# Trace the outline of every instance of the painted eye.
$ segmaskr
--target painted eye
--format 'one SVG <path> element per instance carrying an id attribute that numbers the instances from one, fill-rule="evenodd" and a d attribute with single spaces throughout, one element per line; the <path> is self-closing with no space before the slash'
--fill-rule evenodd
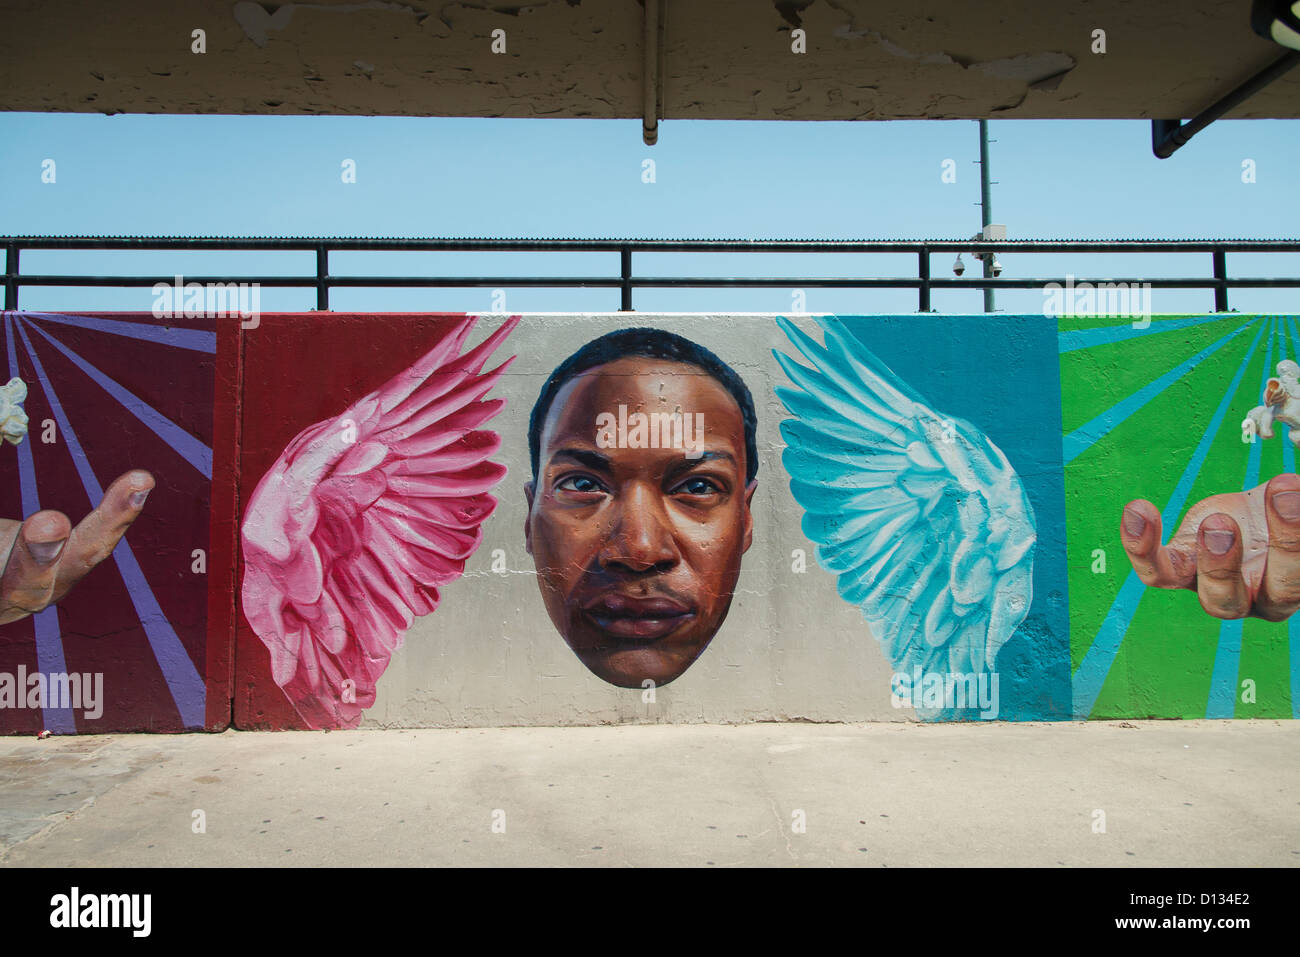
<path id="1" fill-rule="evenodd" d="M 678 493 L 700 496 L 720 493 L 721 489 L 713 482 L 701 477 L 694 477 L 688 479 L 679 485 L 674 491 Z"/>
<path id="2" fill-rule="evenodd" d="M 556 490 L 564 490 L 582 493 L 596 493 L 604 491 L 603 486 L 590 476 L 582 475 L 573 475 L 562 479 L 556 486 Z"/>

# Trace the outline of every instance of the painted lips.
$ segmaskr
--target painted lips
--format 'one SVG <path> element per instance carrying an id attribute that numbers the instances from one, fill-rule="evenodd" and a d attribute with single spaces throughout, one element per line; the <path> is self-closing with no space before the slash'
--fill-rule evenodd
<path id="1" fill-rule="evenodd" d="M 583 612 L 600 630 L 616 638 L 635 641 L 651 641 L 664 637 L 694 616 L 689 608 L 674 600 L 661 597 L 639 598 L 610 592 L 583 605 Z"/>

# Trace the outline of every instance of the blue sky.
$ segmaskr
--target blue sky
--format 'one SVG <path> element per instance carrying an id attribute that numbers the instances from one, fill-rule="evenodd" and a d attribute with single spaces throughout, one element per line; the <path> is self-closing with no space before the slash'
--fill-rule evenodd
<path id="1" fill-rule="evenodd" d="M 967 238 L 980 227 L 977 123 L 969 120 L 857 123 L 664 121 L 658 146 L 643 146 L 637 120 L 175 116 L 0 113 L 0 234 L 322 235 L 524 237 L 827 238 Z M 1151 156 L 1149 123 L 1138 121 L 991 121 L 994 221 L 1007 224 L 1009 238 L 1292 238 L 1300 234 L 1299 121 L 1219 121 L 1166 161 Z M 914 275 L 914 256 L 638 255 L 636 271 L 658 275 Z M 308 254 L 171 254 L 27 252 L 24 271 L 128 273 L 303 272 L 313 267 Z M 334 273 L 615 273 L 614 255 L 334 254 Z M 1007 278 L 1052 275 L 1209 275 L 1210 256 L 1010 255 L 1001 256 Z M 792 309 L 791 289 L 713 290 L 638 290 L 638 311 L 786 311 Z M 334 290 L 334 309 L 487 311 L 491 306 L 488 289 L 358 290 Z M 150 309 L 150 290 L 24 289 L 22 306 L 33 309 Z M 507 290 L 509 311 L 617 310 L 618 290 Z M 807 311 L 914 312 L 915 292 L 807 290 Z M 1300 290 L 1234 290 L 1231 305 L 1239 310 L 1299 312 Z M 1300 254 L 1229 256 L 1233 275 L 1300 275 Z M 1210 290 L 1153 291 L 1155 312 L 1206 311 L 1213 307 Z M 312 308 L 311 291 L 266 289 L 262 310 Z M 978 292 L 935 292 L 933 305 L 947 312 L 979 312 Z M 1044 295 L 1031 291 L 998 293 L 1000 310 L 1040 313 Z M 950 275 L 951 256 L 934 256 L 934 275 Z M 41 183 L 43 160 L 56 162 L 56 183 Z M 342 183 L 343 160 L 356 161 L 357 182 Z M 957 183 L 941 182 L 945 159 L 956 161 Z M 645 158 L 655 160 L 655 183 L 641 182 Z M 1242 163 L 1254 160 L 1255 183 L 1242 182 Z"/>

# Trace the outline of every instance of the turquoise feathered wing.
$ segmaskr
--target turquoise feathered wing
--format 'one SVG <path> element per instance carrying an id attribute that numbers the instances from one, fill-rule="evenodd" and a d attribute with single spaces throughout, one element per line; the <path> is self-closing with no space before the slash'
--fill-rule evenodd
<path id="1" fill-rule="evenodd" d="M 1003 452 L 969 422 L 934 411 L 833 317 L 817 317 L 826 341 L 822 346 L 782 317 L 776 322 L 813 368 L 774 350 L 775 357 L 796 388 L 778 387 L 775 391 L 792 416 L 779 427 L 787 446 L 782 456 L 793 495 L 805 511 L 802 530 L 816 545 L 817 563 L 837 577 L 839 595 L 860 608 L 897 672 L 912 675 L 918 665 L 925 674 L 979 675 L 992 671 L 999 651 L 1025 618 L 1032 600 L 1032 560 L 1036 533 L 1032 509 L 1022 484 Z"/>

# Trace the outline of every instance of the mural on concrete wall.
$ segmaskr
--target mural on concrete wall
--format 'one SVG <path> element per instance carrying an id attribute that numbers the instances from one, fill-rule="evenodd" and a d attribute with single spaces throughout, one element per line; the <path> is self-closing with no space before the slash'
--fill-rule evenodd
<path id="1" fill-rule="evenodd" d="M 773 350 L 780 369 L 799 388 L 775 387 L 791 417 L 781 424 L 788 486 L 805 511 L 802 531 L 816 546 L 817 562 L 838 579 L 839 595 L 864 611 L 863 642 L 877 638 L 894 671 L 892 697 L 924 718 L 1066 717 L 1069 707 L 1063 568 L 1063 498 L 1060 485 L 1059 395 L 1052 330 L 1030 319 L 967 322 L 919 317 L 897 322 L 879 318 L 818 319 L 827 342 L 824 347 L 781 317 L 775 322 L 814 369 Z M 756 528 L 751 506 L 759 476 L 755 406 L 750 390 L 731 366 L 699 344 L 666 330 L 634 328 L 605 334 L 566 358 L 544 383 L 530 419 L 527 542 L 550 619 L 580 660 L 606 682 L 628 688 L 667 685 L 703 654 L 725 621 L 745 552 L 774 533 Z M 1009 684 L 1002 689 L 997 656 L 1030 616 L 1034 591 L 1034 505 L 1006 454 L 975 425 L 936 411 L 872 353 L 868 340 L 898 359 L 917 355 L 917 338 L 950 343 L 905 365 L 921 381 L 953 387 L 940 392 L 952 405 L 997 421 L 1015 453 L 1034 472 L 1033 493 L 1049 520 L 1048 566 L 1039 576 L 1043 599 L 1011 650 Z M 994 381 L 979 362 L 1019 350 L 1029 362 Z M 756 331 L 778 343 L 779 330 L 758 319 Z M 1032 411 L 1006 417 L 1007 398 Z"/>
<path id="2" fill-rule="evenodd" d="M 241 531 L 244 570 L 240 602 L 247 620 L 270 653 L 273 678 L 311 728 L 355 727 L 375 698 L 376 685 L 415 617 L 432 613 L 440 602 L 439 588 L 459 578 L 481 539 L 480 526 L 497 505 L 490 492 L 505 475 L 505 468 L 489 459 L 502 442 L 495 432 L 481 428 L 501 409 L 504 400 L 484 398 L 512 360 L 480 375 L 484 364 L 518 321 L 510 320 L 476 348 L 460 352 L 475 322 L 469 317 L 438 323 L 442 337 L 419 360 L 340 412 L 301 430 L 259 481 L 244 510 Z"/>
<path id="3" fill-rule="evenodd" d="M 510 642 L 523 694 L 560 680 L 567 696 L 642 698 L 648 687 L 719 696 L 798 672 L 810 695 L 827 686 L 929 719 L 1294 716 L 1300 703 L 1300 484 L 1294 470 L 1300 407 L 1300 330 L 1294 317 L 1215 315 L 1141 321 L 1032 316 L 858 316 L 724 317 L 745 327 L 743 340 L 716 333 L 717 317 L 497 317 L 481 325 L 463 314 L 263 314 L 258 324 L 123 314 L 5 314 L 7 373 L 0 382 L 0 732 L 354 727 L 385 693 L 390 717 L 429 682 L 430 657 L 408 658 L 391 684 L 409 629 L 447 648 Z M 839 636 L 858 635 L 880 666 L 855 684 L 839 657 L 817 653 L 819 635 L 787 632 L 809 594 Z M 448 699 L 443 721 L 492 724 L 491 697 L 472 714 Z M 807 578 L 789 560 L 808 550 Z M 458 676 L 477 694 L 484 676 Z"/>
<path id="4" fill-rule="evenodd" d="M 147 315 L 87 316 L 5 313 L 4 346 L 10 378 L 0 397 L 0 430 L 9 444 L 0 446 L 0 516 L 0 562 L 0 730 L 10 732 L 132 730 L 172 731 L 205 727 L 208 617 L 209 504 L 212 492 L 216 336 L 208 323 L 164 325 Z"/>
<path id="5" fill-rule="evenodd" d="M 1300 561 L 1300 481 L 1295 475 L 1296 358 L 1300 341 L 1295 317 L 1229 315 L 1164 318 L 1145 322 L 1061 317 L 1059 345 L 1063 400 L 1064 459 L 1069 518 L 1071 635 L 1075 717 L 1294 717 L 1300 713 Z"/>
<path id="6" fill-rule="evenodd" d="M 920 316 L 817 317 L 814 330 L 778 318 L 783 334 L 774 351 L 783 373 L 774 389 L 789 417 L 782 423 L 783 463 L 819 566 L 835 578 L 839 597 L 862 611 L 864 640 L 878 644 L 890 664 L 892 703 L 912 708 L 921 719 L 1060 720 L 1071 716 L 1065 535 L 1066 519 L 1059 435 L 1061 410 L 1055 325 L 1041 316 Z"/>
<path id="7" fill-rule="evenodd" d="M 816 544 L 817 563 L 837 577 L 839 595 L 861 610 L 896 672 L 892 690 L 925 718 L 956 717 L 971 710 L 996 718 L 1000 703 L 997 655 L 1027 617 L 1033 594 L 1034 512 L 1021 481 L 1003 451 L 972 423 L 937 411 L 884 365 L 834 317 L 819 318 L 824 346 L 781 317 L 777 322 L 812 369 L 777 351 L 775 357 L 796 388 L 777 387 L 777 394 L 793 417 L 783 422 L 784 462 L 794 497 L 805 510 L 802 530 Z"/>

